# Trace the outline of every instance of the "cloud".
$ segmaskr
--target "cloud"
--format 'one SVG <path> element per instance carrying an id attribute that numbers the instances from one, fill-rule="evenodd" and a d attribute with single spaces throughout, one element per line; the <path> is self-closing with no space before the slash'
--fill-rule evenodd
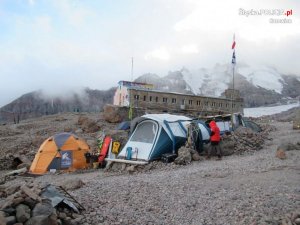
<path id="1" fill-rule="evenodd" d="M 66 18 L 69 24 L 75 27 L 79 28 L 83 26 L 86 22 L 88 18 L 94 16 L 94 12 L 91 10 L 85 7 L 85 5 L 78 1 L 60 0 L 55 0 L 54 3 L 55 6 L 58 10 L 62 17 Z"/>
<path id="2" fill-rule="evenodd" d="M 28 0 L 28 2 L 30 5 L 34 5 L 35 4 L 35 0 Z"/>
<path id="3" fill-rule="evenodd" d="M 170 60 L 170 54 L 166 47 L 162 46 L 162 47 L 155 49 L 145 54 L 145 60 L 157 59 L 166 61 L 169 60 Z"/>
<path id="4" fill-rule="evenodd" d="M 182 46 L 181 51 L 182 53 L 189 54 L 195 54 L 199 53 L 199 50 L 197 45 L 195 44 L 188 44 L 190 45 L 186 45 Z"/>
<path id="5" fill-rule="evenodd" d="M 142 74 L 150 72 L 160 75 L 167 75 L 168 71 L 180 69 L 184 66 L 192 70 L 204 67 L 208 68 L 212 67 L 217 63 L 223 64 L 230 63 L 232 54 L 231 46 L 233 33 L 235 33 L 237 42 L 236 51 L 237 63 L 246 63 L 252 65 L 259 64 L 275 66 L 280 72 L 299 74 L 300 65 L 297 61 L 300 56 L 300 30 L 299 17 L 300 5 L 295 1 L 291 0 L 276 2 L 269 0 L 247 0 L 243 1 L 233 0 L 224 1 L 184 0 L 122 1 L 61 0 L 45 1 L 29 0 L 20 5 L 18 0 L 12 0 L 7 3 L 9 7 L 0 6 L 0 12 L 3 18 L 0 22 L 1 33 L 0 40 L 0 79 L 6 84 L 0 91 L 0 106 L 28 91 L 51 88 L 60 85 L 55 89 L 71 89 L 80 86 L 101 89 L 107 89 L 115 85 L 120 80 L 131 79 L 131 57 L 134 57 L 134 79 Z M 290 24 L 270 24 L 267 16 L 239 16 L 239 8 L 248 9 L 292 9 L 294 13 L 290 18 L 294 21 Z"/>

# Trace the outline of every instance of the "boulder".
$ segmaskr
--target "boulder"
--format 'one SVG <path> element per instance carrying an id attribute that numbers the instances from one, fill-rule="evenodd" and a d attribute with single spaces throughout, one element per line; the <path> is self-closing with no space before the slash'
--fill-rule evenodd
<path id="1" fill-rule="evenodd" d="M 196 150 L 192 149 L 190 149 L 190 151 L 192 158 L 193 161 L 200 161 L 201 159 L 200 155 L 199 154 Z"/>
<path id="2" fill-rule="evenodd" d="M 8 208 L 10 208 L 13 204 L 14 197 L 15 196 L 11 195 L 7 197 L 4 201 L 5 202 L 1 202 L 1 206 L 0 206 L 2 210 Z"/>
<path id="3" fill-rule="evenodd" d="M 107 122 L 112 123 L 118 123 L 128 118 L 128 108 L 126 107 L 120 107 L 112 105 L 105 105 L 104 108 L 104 118 Z"/>
<path id="4" fill-rule="evenodd" d="M 300 211 L 297 211 L 293 213 L 291 219 L 293 221 L 294 221 L 298 218 L 300 218 Z"/>
<path id="5" fill-rule="evenodd" d="M 16 222 L 16 217 L 14 216 L 10 216 L 5 218 L 6 221 L 6 225 L 14 225 Z"/>
<path id="6" fill-rule="evenodd" d="M 135 171 L 136 165 L 131 165 L 127 167 L 126 170 L 127 171 L 131 173 Z"/>
<path id="7" fill-rule="evenodd" d="M 79 116 L 77 123 L 79 126 L 83 125 L 85 122 L 89 120 L 87 117 L 83 116 Z"/>
<path id="8" fill-rule="evenodd" d="M 184 165 L 191 163 L 192 157 L 190 151 L 190 149 L 185 147 L 186 146 L 182 146 L 178 151 L 178 156 L 175 160 L 174 162 L 175 164 Z"/>
<path id="9" fill-rule="evenodd" d="M 63 188 L 67 190 L 73 190 L 78 189 L 84 186 L 85 184 L 81 179 L 77 178 L 70 180 L 66 180 L 62 185 Z"/>
<path id="10" fill-rule="evenodd" d="M 300 225 L 300 218 L 296 218 L 298 219 L 295 219 L 294 223 L 297 225 Z"/>
<path id="11" fill-rule="evenodd" d="M 25 224 L 26 225 L 57 225 L 57 220 L 51 219 L 51 217 L 44 215 L 40 215 L 38 216 L 34 216 L 29 219 Z"/>
<path id="12" fill-rule="evenodd" d="M 66 219 L 67 215 L 65 214 L 67 213 L 61 212 L 59 213 L 58 214 L 58 218 L 64 220 L 62 219 Z"/>
<path id="13" fill-rule="evenodd" d="M 25 185 L 23 185 L 20 189 L 29 197 L 34 200 L 39 201 L 41 200 L 39 196 L 29 188 Z"/>
<path id="14" fill-rule="evenodd" d="M 95 121 L 92 120 L 84 116 L 80 116 L 78 119 L 78 124 L 82 130 L 83 131 L 87 133 L 92 133 L 97 132 L 100 128 Z"/>
<path id="15" fill-rule="evenodd" d="M 17 222 L 23 223 L 29 219 L 30 217 L 31 210 L 30 209 L 27 205 L 21 204 L 19 204 L 16 208 L 16 216 Z"/>
<path id="16" fill-rule="evenodd" d="M 15 193 L 19 190 L 21 185 L 19 184 L 15 184 L 8 186 L 5 190 L 5 192 L 7 196 L 11 195 Z"/>
<path id="17" fill-rule="evenodd" d="M 126 164 L 124 163 L 112 162 L 109 167 L 105 167 L 108 168 L 105 170 L 109 170 L 113 172 L 120 172 L 125 170 L 126 166 Z"/>
<path id="18" fill-rule="evenodd" d="M 36 203 L 36 201 L 31 198 L 27 196 L 28 197 L 25 197 L 23 204 L 25 204 L 29 206 L 30 208 L 34 208 L 34 207 Z"/>
<path id="19" fill-rule="evenodd" d="M 0 225 L 6 225 L 5 213 L 2 211 L 0 211 L 1 212 L 0 215 Z"/>
<path id="20" fill-rule="evenodd" d="M 25 199 L 22 197 L 17 197 L 13 199 L 12 202 L 12 206 L 16 206 L 23 202 L 24 202 Z"/>
<path id="21" fill-rule="evenodd" d="M 51 215 L 53 212 L 54 214 L 54 209 L 51 204 L 51 200 L 47 199 L 43 199 L 41 203 L 36 204 L 33 210 L 32 211 L 32 215 L 33 217 L 37 217 L 42 215 L 47 217 Z"/>
<path id="22" fill-rule="evenodd" d="M 278 149 L 276 152 L 276 157 L 280 159 L 282 159 L 282 160 L 287 158 L 286 155 L 285 151 L 281 149 Z"/>

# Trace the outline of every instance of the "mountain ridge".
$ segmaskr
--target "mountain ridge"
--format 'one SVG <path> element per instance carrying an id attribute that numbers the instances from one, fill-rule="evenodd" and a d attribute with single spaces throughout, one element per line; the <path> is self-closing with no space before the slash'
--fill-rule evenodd
<path id="1" fill-rule="evenodd" d="M 63 112 L 97 112 L 101 111 L 104 105 L 112 103 L 114 94 L 116 87 L 113 87 L 107 90 L 94 90 L 87 88 L 79 91 L 77 90 L 68 93 L 67 97 L 63 95 L 54 97 L 45 93 L 41 90 L 27 93 L 8 104 L 0 108 L 0 121 L 12 121 Z M 300 96 L 300 77 L 293 75 L 280 74 L 276 69 L 270 67 L 256 68 L 251 69 L 248 65 L 243 65 L 237 68 L 234 79 L 234 83 L 235 89 L 239 90 L 245 102 L 245 107 L 254 107 L 267 105 L 286 101 Z M 217 65 L 211 69 L 203 68 L 197 70 L 191 71 L 184 67 L 181 70 L 171 71 L 166 75 L 162 77 L 152 73 L 147 73 L 138 77 L 134 82 L 150 83 L 154 85 L 154 89 L 170 92 L 175 92 L 187 94 L 196 94 L 217 97 L 224 96 L 225 89 L 232 87 L 232 69 L 230 65 L 215 64 Z"/>

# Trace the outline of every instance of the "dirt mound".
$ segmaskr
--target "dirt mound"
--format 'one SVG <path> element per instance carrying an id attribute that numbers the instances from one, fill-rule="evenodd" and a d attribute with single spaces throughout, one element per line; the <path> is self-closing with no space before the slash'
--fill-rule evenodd
<path id="1" fill-rule="evenodd" d="M 97 122 L 84 116 L 80 116 L 78 119 L 78 123 L 79 127 L 84 131 L 82 132 L 90 133 L 94 133 L 98 131 L 99 131 L 100 127 L 101 126 L 98 126 Z"/>

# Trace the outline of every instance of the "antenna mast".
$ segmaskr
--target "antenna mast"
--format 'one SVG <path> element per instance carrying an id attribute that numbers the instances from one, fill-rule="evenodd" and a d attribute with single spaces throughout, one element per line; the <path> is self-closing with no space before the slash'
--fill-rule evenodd
<path id="1" fill-rule="evenodd" d="M 133 56 L 131 59 L 131 82 L 133 82 Z"/>

